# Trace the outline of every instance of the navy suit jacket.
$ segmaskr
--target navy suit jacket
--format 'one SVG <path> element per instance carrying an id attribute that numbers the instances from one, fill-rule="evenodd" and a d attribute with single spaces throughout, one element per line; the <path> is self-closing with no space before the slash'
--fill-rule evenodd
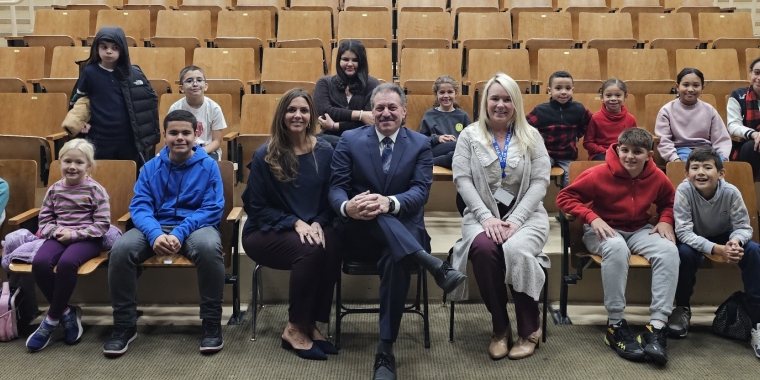
<path id="1" fill-rule="evenodd" d="M 329 203 L 338 216 L 342 204 L 358 194 L 368 190 L 372 193 L 396 197 L 400 204 L 400 211 L 395 215 L 389 214 L 381 214 L 376 218 L 395 256 L 408 254 L 413 252 L 400 252 L 399 250 L 409 251 L 412 245 L 408 238 L 414 239 L 415 245 L 430 252 L 430 238 L 425 228 L 423 214 L 423 209 L 428 199 L 432 180 L 433 157 L 428 137 L 403 127 L 400 128 L 394 145 L 390 167 L 387 174 L 383 172 L 379 141 L 374 125 L 368 125 L 354 130 L 344 131 L 333 153 L 331 185 L 329 193 Z"/>

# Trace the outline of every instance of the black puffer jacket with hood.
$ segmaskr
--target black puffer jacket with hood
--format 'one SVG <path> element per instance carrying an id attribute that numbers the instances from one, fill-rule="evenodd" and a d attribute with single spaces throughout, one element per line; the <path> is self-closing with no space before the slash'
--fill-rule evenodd
<path id="1" fill-rule="evenodd" d="M 91 47 L 90 57 L 84 61 L 77 62 L 80 66 L 80 71 L 88 65 L 99 64 L 98 45 L 101 39 L 112 41 L 118 45 L 121 53 L 114 72 L 115 77 L 119 81 L 133 132 L 134 139 L 138 152 L 143 152 L 160 142 L 160 131 L 158 115 L 158 97 L 144 74 L 138 66 L 131 64 L 125 32 L 120 27 L 102 27 L 97 33 Z M 70 105 L 70 109 L 75 104 L 77 99 L 82 95 L 77 95 L 78 81 L 73 90 Z"/>

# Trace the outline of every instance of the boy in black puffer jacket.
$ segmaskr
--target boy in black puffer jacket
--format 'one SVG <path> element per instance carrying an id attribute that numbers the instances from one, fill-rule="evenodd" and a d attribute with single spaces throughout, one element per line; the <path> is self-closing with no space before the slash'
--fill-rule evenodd
<path id="1" fill-rule="evenodd" d="M 125 33 L 120 27 L 103 27 L 98 32 L 93 42 L 90 57 L 84 61 L 79 63 L 82 69 L 71 98 L 70 106 L 74 105 L 79 98 L 88 96 L 90 103 L 90 121 L 79 133 L 86 134 L 86 138 L 95 146 L 95 159 L 135 160 L 139 169 L 145 162 L 144 152 L 159 142 L 158 107 L 158 98 L 147 79 L 138 66 L 131 65 Z"/>

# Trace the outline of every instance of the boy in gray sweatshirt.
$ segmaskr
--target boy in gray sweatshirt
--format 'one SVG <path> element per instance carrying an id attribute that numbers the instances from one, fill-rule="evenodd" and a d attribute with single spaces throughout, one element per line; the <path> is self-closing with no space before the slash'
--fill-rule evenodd
<path id="1" fill-rule="evenodd" d="M 738 265 L 742 272 L 742 278 L 750 310 L 750 317 L 753 324 L 751 345 L 756 356 L 760 358 L 760 275 L 760 245 L 751 240 L 753 233 L 747 209 L 740 192 L 736 187 L 724 180 L 725 169 L 718 153 L 711 147 L 704 146 L 693 149 L 686 162 L 685 169 L 686 179 L 677 187 L 674 204 L 675 230 L 678 241 L 678 249 L 680 257 L 679 278 L 675 297 L 676 307 L 670 317 L 668 325 L 671 336 L 679 338 L 686 337 L 691 317 L 690 300 L 696 280 L 696 273 L 703 260 L 703 254 L 723 256 L 730 263 Z"/>

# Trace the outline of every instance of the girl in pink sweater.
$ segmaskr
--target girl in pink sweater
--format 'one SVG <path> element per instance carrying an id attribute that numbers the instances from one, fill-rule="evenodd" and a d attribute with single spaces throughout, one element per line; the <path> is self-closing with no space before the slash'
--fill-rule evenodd
<path id="1" fill-rule="evenodd" d="M 678 98 L 664 105 L 659 112 L 655 124 L 655 134 L 661 138 L 658 148 L 660 155 L 667 161 L 685 161 L 693 148 L 700 146 L 712 146 L 719 154 L 722 160 L 726 161 L 730 154 L 732 144 L 729 134 L 723 121 L 715 109 L 709 104 L 698 99 L 704 89 L 704 76 L 700 70 L 693 68 L 685 68 L 677 75 L 677 82 Z"/>
<path id="2" fill-rule="evenodd" d="M 61 324 L 65 327 L 64 342 L 68 344 L 78 343 L 83 332 L 81 322 L 81 308 L 67 304 L 76 284 L 79 266 L 100 254 L 102 247 L 102 239 L 110 227 L 110 208 L 108 195 L 103 187 L 87 175 L 94 163 L 94 146 L 83 139 L 73 139 L 64 145 L 59 153 L 62 179 L 56 182 L 48 189 L 39 213 L 39 235 L 46 240 L 40 248 L 32 261 L 32 273 L 38 286 L 50 304 L 47 315 L 38 328 L 26 341 L 27 348 L 31 351 L 38 351 L 46 347 L 54 330 Z"/>

